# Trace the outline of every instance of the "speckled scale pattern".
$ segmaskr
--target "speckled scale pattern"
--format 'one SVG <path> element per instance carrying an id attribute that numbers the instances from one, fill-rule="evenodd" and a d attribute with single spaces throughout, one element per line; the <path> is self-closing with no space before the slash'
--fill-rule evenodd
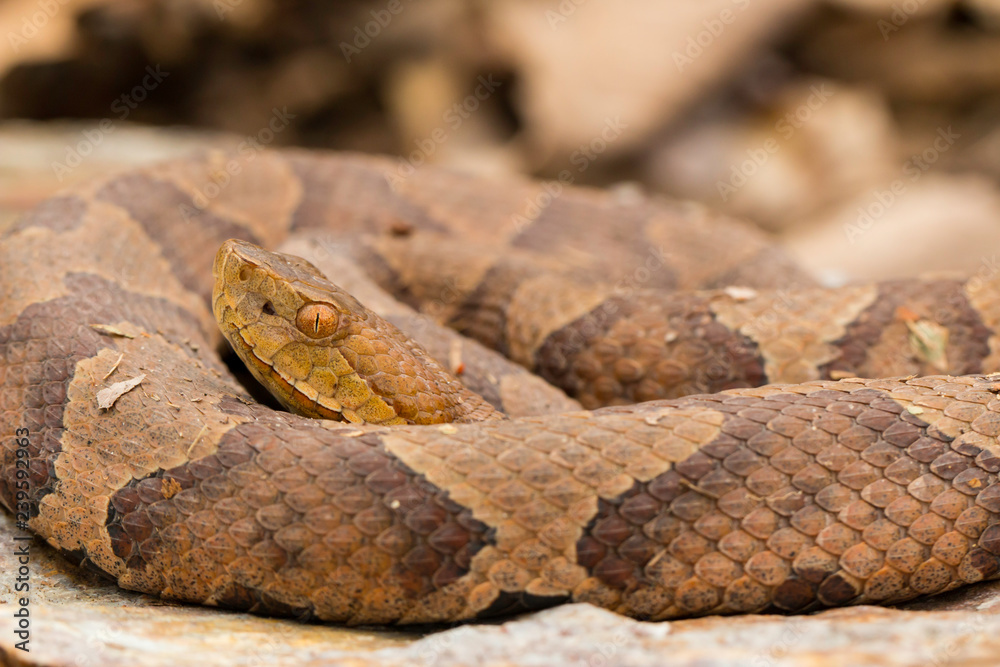
<path id="1" fill-rule="evenodd" d="M 275 614 L 349 622 L 388 622 L 423 613 L 422 620 L 443 620 L 462 611 L 462 598 L 453 595 L 447 606 L 442 595 L 437 619 L 420 604 L 433 591 L 444 589 L 467 572 L 472 557 L 484 545 L 486 527 L 379 447 L 377 437 L 343 428 L 344 436 L 300 419 L 260 413 L 233 402 L 224 409 L 253 416 L 253 422 L 228 431 L 213 454 L 132 482 L 112 496 L 107 528 L 116 556 L 124 560 L 129 571 L 155 571 L 161 574 L 154 583 L 162 596 Z"/>
<path id="2" fill-rule="evenodd" d="M 597 411 L 583 418 L 575 415 L 493 427 L 464 427 L 448 439 L 426 438 L 427 433 L 405 430 L 389 438 L 408 441 L 388 447 L 486 517 L 495 517 L 498 550 L 490 560 L 489 583 L 501 591 L 521 590 L 565 594 L 639 618 L 660 619 L 701 614 L 805 610 L 846 604 L 895 602 L 996 576 L 1000 571 L 1000 541 L 997 530 L 1000 411 L 998 378 L 934 377 L 903 382 L 890 380 L 825 382 L 748 389 Z M 571 516 L 576 537 L 570 548 L 562 522 Z M 505 549 L 504 535 L 516 536 Z"/>
<path id="3" fill-rule="evenodd" d="M 898 281 L 824 289 L 792 286 L 780 289 L 756 289 L 740 286 L 696 292 L 651 288 L 652 278 L 638 286 L 626 280 L 594 296 L 593 277 L 580 277 L 577 267 L 551 267 L 530 272 L 516 269 L 528 260 L 522 255 L 497 260 L 495 267 L 482 273 L 473 288 L 461 292 L 440 318 L 487 345 L 506 352 L 523 350 L 513 358 L 580 401 L 587 409 L 779 382 L 786 383 L 849 377 L 886 377 L 940 373 L 965 374 L 996 370 L 1000 322 L 990 305 L 1000 289 L 1000 281 L 937 279 Z M 434 253 L 455 252 L 438 245 L 418 243 L 422 261 L 437 268 L 437 284 L 458 284 L 471 273 L 469 266 L 450 273 L 456 262 L 438 262 Z M 584 309 L 553 315 L 552 299 L 544 287 L 563 293 L 560 301 L 587 304 Z M 379 246 L 388 257 L 410 253 L 411 246 L 397 241 Z M 416 305 L 429 313 L 440 311 L 434 299 L 416 298 Z M 396 292 L 414 299 L 423 293 L 404 284 Z M 644 277 L 659 274 L 641 264 L 636 272 Z"/>
<path id="4" fill-rule="evenodd" d="M 586 408 L 678 397 L 694 393 L 760 385 L 766 377 L 757 344 L 750 338 L 716 320 L 707 300 L 694 295 L 645 292 L 625 298 L 612 298 L 590 312 L 549 335 L 534 355 L 536 372 L 580 400 Z"/>
<path id="5" fill-rule="evenodd" d="M 997 520 L 986 490 L 996 483 L 996 455 L 975 445 L 953 447 L 954 436 L 929 426 L 884 391 L 859 388 L 849 393 L 840 388 L 802 395 L 778 393 L 752 401 L 718 396 L 681 400 L 682 404 L 726 413 L 722 437 L 667 473 L 605 505 L 590 537 L 604 548 L 594 549 L 595 569 L 611 573 L 606 582 L 628 590 L 631 582 L 648 578 L 672 589 L 673 602 L 655 610 L 644 606 L 646 586 L 624 594 L 621 603 L 628 613 L 658 617 L 704 613 L 759 611 L 770 607 L 785 611 L 862 602 L 886 603 L 941 591 L 997 574 L 998 561 L 982 531 Z M 996 399 L 970 395 L 971 405 L 949 404 L 950 411 L 972 417 L 986 400 L 1000 408 Z M 924 454 L 929 445 L 942 451 L 933 459 Z M 849 417 L 846 421 L 824 419 L 828 412 Z M 656 500 L 668 504 L 651 517 Z M 975 426 L 961 429 L 975 436 Z"/>
<path id="6" fill-rule="evenodd" d="M 964 374 L 996 369 L 1000 360 L 996 279 L 868 286 L 784 294 L 768 291 L 803 279 L 759 234 L 696 209 L 571 188 L 525 226 L 506 224 L 542 186 L 526 182 L 496 184 L 426 168 L 391 189 L 392 161 L 344 155 L 260 153 L 223 187 L 218 179 L 234 156 L 213 153 L 83 185 L 44 204 L 0 237 L 0 503 L 15 510 L 17 428 L 29 429 L 29 527 L 54 547 L 134 590 L 195 603 L 348 623 L 454 622 L 579 599 L 644 619 L 767 610 L 804 611 L 827 605 L 900 600 L 1000 576 L 1000 376 L 930 374 L 956 363 Z M 643 381 L 667 360 L 689 364 L 683 390 L 699 389 L 702 357 L 740 361 L 718 378 L 729 386 L 792 376 L 798 382 L 544 416 L 468 423 L 378 426 L 308 419 L 257 405 L 229 374 L 215 350 L 222 339 L 210 324 L 211 253 L 233 234 L 273 247 L 295 230 L 325 230 L 344 235 L 439 236 L 521 253 L 543 252 L 613 285 L 573 284 L 557 274 L 500 272 L 473 257 L 461 293 L 487 295 L 489 275 L 504 275 L 511 304 L 498 335 L 518 359 L 551 345 L 568 362 L 551 370 L 582 381 L 580 394 L 604 403 L 660 396 Z M 844 375 L 856 367 L 892 369 L 899 349 L 909 378 L 821 380 L 821 373 Z M 678 306 L 653 319 L 638 304 L 658 287 L 718 289 L 654 297 Z M 620 307 L 595 326 L 559 333 L 614 299 Z M 141 375 L 141 382 L 102 409 L 98 391 Z M 403 285 L 398 263 L 384 256 L 383 279 Z M 717 352 L 693 354 L 694 340 L 715 341 Z M 537 326 L 506 316 L 536 312 Z M 610 374 L 617 385 L 606 392 L 596 380 Z M 644 282 L 637 268 L 661 266 Z M 641 356 L 655 336 L 658 355 Z M 219 195 L 204 201 L 208 183 Z M 555 284 L 567 291 L 532 291 Z"/>
<path id="7" fill-rule="evenodd" d="M 0 407 L 0 422 L 6 426 L 1 440 L 5 455 L 0 466 L 0 496 L 7 507 L 13 504 L 14 457 L 15 439 L 12 424 L 19 424 L 31 434 L 29 450 L 31 462 L 30 486 L 35 500 L 52 489 L 58 477 L 54 469 L 54 459 L 60 453 L 68 391 L 77 363 L 96 354 L 103 348 L 115 348 L 115 340 L 123 340 L 110 332 L 123 323 L 132 323 L 144 330 L 157 331 L 177 345 L 193 361 L 218 371 L 222 366 L 210 357 L 198 354 L 209 346 L 207 337 L 188 313 L 162 300 L 130 293 L 116 284 L 94 275 L 74 274 L 65 278 L 69 296 L 29 307 L 13 323 L 0 328 Z M 90 325 L 109 327 L 102 331 Z"/>

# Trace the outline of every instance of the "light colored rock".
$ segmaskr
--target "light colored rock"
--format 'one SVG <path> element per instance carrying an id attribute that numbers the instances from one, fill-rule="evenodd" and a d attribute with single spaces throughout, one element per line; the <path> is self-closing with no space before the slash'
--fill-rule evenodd
<path id="1" fill-rule="evenodd" d="M 803 226 L 803 231 L 785 237 L 785 247 L 801 265 L 827 284 L 839 284 L 851 281 L 890 279 L 940 271 L 952 271 L 964 275 L 1000 270 L 997 250 L 1000 246 L 1000 196 L 993 183 L 979 176 L 958 176 L 918 172 L 909 163 L 890 181 L 885 181 Z"/>
<path id="2" fill-rule="evenodd" d="M 873 183 L 889 177 L 896 160 L 897 148 L 892 119 L 884 100 L 874 92 L 823 80 L 792 84 L 756 115 L 704 121 L 696 120 L 677 129 L 664 144 L 652 151 L 645 168 L 647 182 L 652 188 L 680 197 L 695 199 L 735 215 L 745 216 L 770 229 L 779 230 L 802 223 L 803 219 Z"/>
<path id="3" fill-rule="evenodd" d="M 563 159 L 600 136 L 609 122 L 618 119 L 627 126 L 614 140 L 606 140 L 609 155 L 642 145 L 653 131 L 663 127 L 710 86 L 733 75 L 736 64 L 749 57 L 766 40 L 777 37 L 801 14 L 816 3 L 812 0 L 704 0 L 697 2 L 660 2 L 656 0 L 565 0 L 559 3 L 530 0 L 510 0 L 485 4 L 490 41 L 521 76 L 519 99 L 526 125 L 527 142 L 540 162 L 557 155 Z"/>
<path id="4" fill-rule="evenodd" d="M 0 48 L 0 79 L 14 65 L 19 62 L 62 58 L 69 55 L 76 29 L 76 17 L 78 13 L 98 4 L 102 0 L 62 0 L 52 5 L 46 4 L 44 8 L 37 0 L 8 0 L 0 4 L 0 34 L 3 38 L 4 48 Z"/>
<path id="5" fill-rule="evenodd" d="M 423 658 L 424 663 L 444 667 L 463 665 L 546 667 L 556 665 L 618 665 L 632 667 L 657 667 L 667 664 L 678 667 L 711 667 L 727 665 L 770 666 L 843 666 L 964 665 L 993 664 L 1000 641 L 994 636 L 1000 625 L 995 605 L 988 601 L 980 610 L 926 614 L 865 607 L 827 612 L 812 616 L 751 616 L 656 624 L 632 621 L 585 605 L 573 605 L 542 612 L 498 627 L 468 626 L 423 639 L 404 649 L 380 651 L 378 656 L 403 656 L 405 663 Z"/>

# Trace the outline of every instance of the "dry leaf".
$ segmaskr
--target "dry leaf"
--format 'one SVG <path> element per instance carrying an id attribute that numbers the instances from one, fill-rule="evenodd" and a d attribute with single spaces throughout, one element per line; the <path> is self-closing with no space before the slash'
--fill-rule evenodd
<path id="1" fill-rule="evenodd" d="M 909 340 L 912 349 L 919 358 L 941 372 L 947 372 L 948 364 L 946 353 L 949 336 L 949 332 L 947 328 L 928 320 L 913 321 L 907 320 L 905 321 L 910 333 Z"/>
<path id="2" fill-rule="evenodd" d="M 142 374 L 131 379 L 124 381 L 115 383 L 108 387 L 98 392 L 97 396 L 98 404 L 101 409 L 108 409 L 112 407 L 118 398 L 137 386 L 145 379 L 146 375 Z"/>
<path id="3" fill-rule="evenodd" d="M 119 366 L 124 357 L 124 353 L 121 353 L 111 368 L 102 378 L 102 380 L 106 380 Z"/>
<path id="4" fill-rule="evenodd" d="M 112 326 L 103 324 L 91 324 L 89 327 L 98 332 L 106 335 L 122 337 L 130 339 L 134 338 L 134 335 L 125 332 Z"/>
<path id="5" fill-rule="evenodd" d="M 737 301 L 746 301 L 757 297 L 758 293 L 755 289 L 747 287 L 735 286 L 730 286 L 723 289 L 724 294 Z"/>

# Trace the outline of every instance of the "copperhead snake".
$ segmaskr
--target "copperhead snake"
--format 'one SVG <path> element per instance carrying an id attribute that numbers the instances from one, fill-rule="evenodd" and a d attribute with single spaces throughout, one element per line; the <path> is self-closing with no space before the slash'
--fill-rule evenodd
<path id="1" fill-rule="evenodd" d="M 129 589 L 193 603 L 353 624 L 458 621 L 583 600 L 641 619 L 763 611 L 801 612 L 832 605 L 896 602 L 1000 575 L 1000 378 L 981 374 L 1000 368 L 1000 277 L 942 278 L 818 288 L 760 233 L 695 207 L 640 196 L 516 181 L 499 183 L 429 167 L 390 187 L 394 162 L 370 157 L 274 151 L 248 156 L 215 153 L 105 177 L 47 200 L 0 236 L 0 502 L 50 545 Z M 280 376 L 289 405 L 312 404 L 321 420 L 274 409 L 252 399 L 227 366 L 212 306 L 231 336 L 247 335 L 252 372 Z M 215 253 L 230 238 L 307 255 L 343 293 L 304 261 L 233 243 Z M 297 339 L 267 348 L 268 327 L 282 318 L 298 327 Z M 427 314 L 510 356 L 518 365 L 429 321 Z M 212 270 L 250 291 L 213 288 Z M 332 339 L 342 347 L 314 348 L 309 341 Z"/>

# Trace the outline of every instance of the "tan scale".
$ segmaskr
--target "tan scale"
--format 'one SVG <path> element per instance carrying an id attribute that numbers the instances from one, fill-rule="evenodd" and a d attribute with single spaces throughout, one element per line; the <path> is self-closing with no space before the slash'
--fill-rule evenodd
<path id="1" fill-rule="evenodd" d="M 733 330 L 737 330 L 757 343 L 765 363 L 765 371 L 769 381 L 779 383 L 796 383 L 820 379 L 819 367 L 837 358 L 840 352 L 830 344 L 844 336 L 847 326 L 878 298 L 878 288 L 873 285 L 821 290 L 804 290 L 795 293 L 792 304 L 782 299 L 781 294 L 773 291 L 759 292 L 755 290 L 725 290 L 712 297 L 710 305 L 718 320 Z"/>
<path id="2" fill-rule="evenodd" d="M 969 279 L 964 286 L 964 291 L 970 303 L 979 314 L 983 321 L 992 333 L 989 339 L 989 356 L 983 360 L 983 368 L 989 372 L 1000 371 L 1000 301 L 995 297 L 1000 291 L 1000 273 L 995 271 L 985 272 L 981 271 L 981 275 L 977 275 Z"/>
<path id="3" fill-rule="evenodd" d="M 468 233 L 462 236 L 475 243 L 490 245 L 506 245 L 524 230 L 524 224 L 518 216 L 523 216 L 529 225 L 535 221 L 531 215 L 535 201 L 544 202 L 549 195 L 544 185 L 527 180 L 511 179 L 508 188 L 480 193 L 477 197 L 454 197 L 455 190 L 467 184 L 469 175 L 457 172 L 450 172 L 430 177 L 419 168 L 409 178 L 401 179 L 397 178 L 397 166 L 393 163 L 388 177 L 395 190 L 433 214 L 433 216 L 453 229 L 466 229 Z M 466 225 L 471 218 L 478 222 L 471 226 Z"/>
<path id="4" fill-rule="evenodd" d="M 286 235 L 291 226 L 294 213 L 302 198 L 302 185 L 288 162 L 271 153 L 261 153 L 252 160 L 241 159 L 226 151 L 211 150 L 206 153 L 203 161 L 194 165 L 173 162 L 152 166 L 150 173 L 174 185 L 190 197 L 196 209 L 208 211 L 247 227 L 265 244 L 273 247 Z"/>
<path id="5" fill-rule="evenodd" d="M 112 552 L 105 524 L 109 496 L 132 480 L 138 480 L 158 470 L 172 468 L 213 453 L 220 438 L 243 419 L 235 417 L 220 418 L 214 407 L 223 395 L 243 394 L 241 390 L 206 373 L 190 373 L 188 355 L 158 336 L 142 333 L 126 322 L 115 326 L 135 338 L 121 338 L 120 350 L 104 349 L 96 356 L 79 362 L 67 392 L 62 449 L 54 463 L 60 479 L 56 491 L 44 497 L 33 523 L 55 547 L 71 551 L 85 546 L 88 557 L 101 569 L 118 578 L 124 586 L 141 590 L 152 588 L 148 572 L 125 569 L 125 563 Z M 96 393 L 107 385 L 145 373 L 143 382 L 117 399 L 109 410 L 98 408 Z M 116 431 L 115 442 L 133 441 L 131 448 L 91 445 L 97 432 Z M 159 359 L 156 372 L 145 367 L 142 359 Z M 166 569 L 167 560 L 152 569 Z M 171 580 L 167 571 L 163 581 Z"/>
<path id="6" fill-rule="evenodd" d="M 508 309 L 507 336 L 511 358 L 521 364 L 530 367 L 534 364 L 534 357 L 538 348 L 550 334 L 589 312 L 607 299 L 610 293 L 610 287 L 599 285 L 581 285 L 576 281 L 557 275 L 543 275 L 520 284 L 511 299 Z"/>
<path id="7" fill-rule="evenodd" d="M 467 296 L 473 292 L 496 261 L 496 255 L 490 252 L 476 253 L 441 252 L 442 247 L 448 248 L 457 244 L 434 234 L 416 233 L 403 241 L 390 237 L 380 237 L 368 243 L 399 278 L 401 282 L 412 289 L 415 296 L 426 304 L 423 310 L 430 313 L 439 321 L 448 321 Z"/>
<path id="8" fill-rule="evenodd" d="M 501 592 L 525 591 L 535 595 L 578 595 L 587 600 L 606 588 L 577 565 L 576 544 L 597 512 L 597 498 L 614 499 L 629 489 L 636 481 L 648 482 L 697 451 L 698 446 L 717 438 L 723 415 L 710 410 L 668 410 L 648 412 L 642 425 L 622 421 L 620 428 L 630 429 L 630 440 L 620 440 L 613 435 L 618 427 L 613 421 L 604 424 L 603 437 L 583 445 L 571 437 L 589 413 L 572 414 L 559 418 L 521 422 L 543 427 L 546 438 L 529 438 L 519 459 L 547 464 L 542 487 L 530 480 L 531 465 L 524 465 L 529 476 L 522 482 L 517 478 L 522 466 L 510 450 L 478 449 L 480 455 L 470 459 L 462 446 L 437 449 L 413 431 L 382 437 L 388 451 L 440 488 L 447 490 L 453 500 L 473 510 L 473 516 L 495 530 L 495 546 L 484 549 L 473 558 L 473 571 L 486 577 L 487 583 L 480 584 L 473 602 L 473 611 L 483 611 Z"/>
<path id="9" fill-rule="evenodd" d="M 711 215 L 708 209 L 699 204 L 686 205 L 684 212 L 685 229 L 692 232 L 686 235 L 683 251 L 676 251 L 677 221 L 671 217 L 655 217 L 645 225 L 644 232 L 658 255 L 667 259 L 681 277 L 680 289 L 691 289 L 714 283 L 718 276 L 749 260 L 766 248 L 766 243 L 762 238 L 740 235 L 732 237 L 718 236 L 704 236 L 697 231 L 711 226 Z M 721 261 L 705 261 L 706 257 L 716 257 Z"/>
<path id="10" fill-rule="evenodd" d="M 198 315 L 206 335 L 214 336 L 216 328 L 200 299 L 183 289 L 158 248 L 150 242 L 142 228 L 123 211 L 112 205 L 101 202 L 92 202 L 76 228 L 59 233 L 47 228 L 35 227 L 19 231 L 4 238 L 5 261 L 0 262 L 0 327 L 9 324 L 31 303 L 51 300 L 67 295 L 62 276 L 74 272 L 84 272 L 101 276 L 112 282 L 120 282 L 129 291 L 165 298 Z M 84 256 L 78 250 L 83 247 L 92 248 L 92 254 Z M 33 280 L 18 280 L 25 275 L 33 275 Z"/>

